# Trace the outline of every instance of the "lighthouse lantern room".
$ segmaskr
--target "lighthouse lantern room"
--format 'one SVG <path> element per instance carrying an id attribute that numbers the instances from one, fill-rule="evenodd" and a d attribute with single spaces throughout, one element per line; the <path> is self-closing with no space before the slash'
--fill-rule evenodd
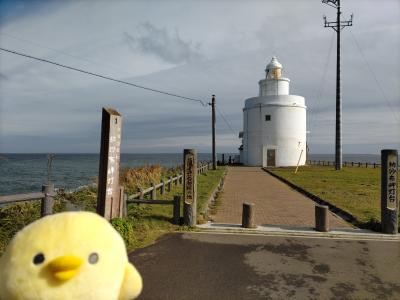
<path id="1" fill-rule="evenodd" d="M 278 61 L 274 56 L 266 68 L 266 78 L 259 81 L 259 96 L 251 98 L 245 100 L 245 106 L 243 109 L 243 132 L 238 136 L 242 138 L 243 147 L 241 147 L 240 159 L 243 164 L 251 166 L 261 166 L 265 167 L 280 166 L 289 166 L 304 165 L 306 161 L 306 109 L 304 97 L 293 95 L 289 95 L 289 79 L 282 77 L 282 66 Z"/>

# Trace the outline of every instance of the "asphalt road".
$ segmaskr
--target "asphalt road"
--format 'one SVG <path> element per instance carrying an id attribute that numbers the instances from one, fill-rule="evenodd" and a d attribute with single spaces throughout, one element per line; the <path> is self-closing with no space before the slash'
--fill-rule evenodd
<path id="1" fill-rule="evenodd" d="M 400 299 L 400 243 L 395 241 L 372 241 L 319 238 L 301 238 L 252 235 L 196 233 L 177 233 L 164 236 L 154 245 L 134 251 L 129 257 L 142 275 L 144 282 L 144 289 L 139 299 L 208 299 L 368 299 Z"/>

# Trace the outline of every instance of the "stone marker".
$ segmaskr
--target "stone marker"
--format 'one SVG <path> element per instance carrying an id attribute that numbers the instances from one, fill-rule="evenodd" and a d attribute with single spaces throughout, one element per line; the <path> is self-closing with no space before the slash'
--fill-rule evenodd
<path id="1" fill-rule="evenodd" d="M 119 173 L 120 157 L 120 152 L 122 120 L 122 116 L 115 110 L 111 108 L 102 108 L 102 115 L 101 139 L 100 154 L 99 175 L 98 188 L 97 213 L 99 214 L 108 220 L 110 220 L 121 215 L 120 209 L 124 206 L 119 203 L 124 199 L 120 199 Z"/>
<path id="2" fill-rule="evenodd" d="M 196 225 L 197 215 L 197 154 L 195 149 L 184 149 L 184 164 L 183 177 L 184 175 L 183 184 L 184 210 L 184 224 L 188 226 L 194 227 Z"/>
<path id="3" fill-rule="evenodd" d="M 386 149 L 381 151 L 381 216 L 382 232 L 389 234 L 398 234 L 398 212 L 399 206 L 397 193 L 398 187 L 397 181 L 398 175 L 398 155 L 397 150 Z"/>

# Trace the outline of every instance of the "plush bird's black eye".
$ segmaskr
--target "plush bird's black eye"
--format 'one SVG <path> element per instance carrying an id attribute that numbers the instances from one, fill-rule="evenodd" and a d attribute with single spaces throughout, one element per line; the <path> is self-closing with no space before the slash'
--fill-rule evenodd
<path id="1" fill-rule="evenodd" d="M 33 261 L 34 264 L 36 265 L 40 264 L 44 262 L 45 258 L 43 253 L 38 253 L 38 254 L 34 256 Z"/>
<path id="2" fill-rule="evenodd" d="M 97 253 L 94 252 L 90 254 L 88 259 L 89 263 L 94 264 L 98 262 L 99 257 Z"/>

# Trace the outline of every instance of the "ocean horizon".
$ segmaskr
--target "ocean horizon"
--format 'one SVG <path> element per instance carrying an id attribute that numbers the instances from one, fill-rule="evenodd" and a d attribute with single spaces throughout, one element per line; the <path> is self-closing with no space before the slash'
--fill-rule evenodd
<path id="1" fill-rule="evenodd" d="M 0 153 L 0 195 L 4 195 L 35 192 L 41 191 L 41 185 L 47 181 L 47 153 Z M 99 153 L 56 153 L 52 163 L 51 181 L 54 182 L 56 188 L 62 188 L 68 190 L 73 190 L 91 183 L 98 174 L 99 162 Z M 147 165 L 158 164 L 167 168 L 175 167 L 182 164 L 183 157 L 183 153 L 121 153 L 121 167 L 136 167 Z M 343 161 L 353 162 L 370 163 L 380 163 L 380 155 L 374 154 L 343 154 Z M 306 160 L 315 160 L 334 161 L 334 154 L 309 154 Z M 198 153 L 198 161 L 210 161 L 212 157 L 211 153 Z M 226 162 L 231 154 L 232 157 L 236 153 L 225 153 Z M 218 153 L 217 159 L 222 161 L 222 153 Z"/>

